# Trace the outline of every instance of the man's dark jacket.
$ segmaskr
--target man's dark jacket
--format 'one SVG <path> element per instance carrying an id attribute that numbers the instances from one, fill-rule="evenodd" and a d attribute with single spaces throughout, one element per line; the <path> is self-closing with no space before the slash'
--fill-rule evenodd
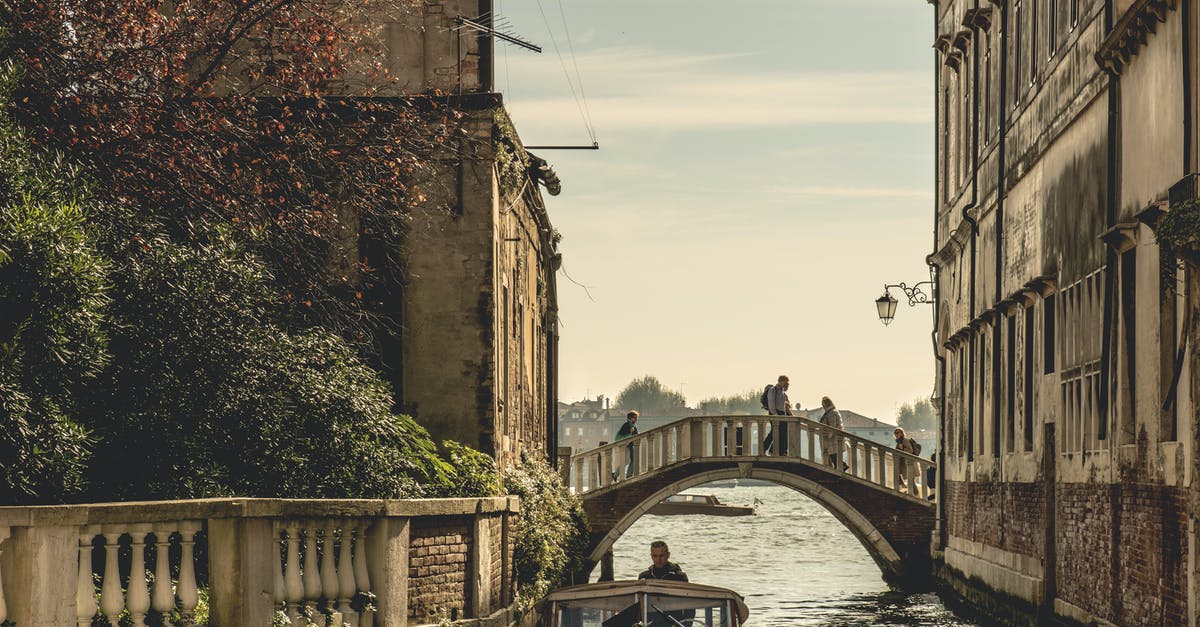
<path id="1" fill-rule="evenodd" d="M 638 579 L 659 579 L 688 582 L 688 576 L 682 571 L 679 565 L 674 563 L 668 562 L 661 570 L 652 566 L 639 574 Z"/>

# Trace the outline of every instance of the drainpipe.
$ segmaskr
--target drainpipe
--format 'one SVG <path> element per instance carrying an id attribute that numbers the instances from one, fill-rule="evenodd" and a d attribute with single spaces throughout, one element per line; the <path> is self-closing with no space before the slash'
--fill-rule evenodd
<path id="1" fill-rule="evenodd" d="M 938 189 L 935 183 L 933 243 L 933 251 L 925 260 L 930 267 L 934 282 L 933 327 L 930 335 L 934 357 L 937 362 L 935 388 L 939 393 L 938 415 L 939 419 L 938 442 L 936 450 L 939 454 L 935 471 L 937 476 L 935 521 L 931 548 L 935 551 L 941 551 L 945 545 L 944 534 L 944 503 L 942 498 L 944 481 L 943 461 L 945 457 L 945 359 L 939 348 L 937 334 L 939 319 L 939 302 L 942 292 L 940 288 L 940 273 L 933 271 L 936 266 L 932 258 L 939 250 L 939 227 L 940 219 L 939 202 L 936 197 Z M 941 130 L 942 113 L 939 108 L 941 88 L 942 63 L 939 54 L 934 54 L 935 89 L 934 94 L 935 123 L 934 128 L 935 175 L 939 172 L 942 155 L 938 149 Z M 933 33 L 937 36 L 939 20 L 939 9 L 936 0 L 933 0 Z"/>
<path id="2" fill-rule="evenodd" d="M 1103 435 L 1113 443 L 1109 427 L 1111 416 L 1109 377 L 1112 371 L 1109 363 L 1112 356 L 1111 335 L 1113 331 L 1113 313 L 1115 284 L 1114 271 L 1118 255 L 1112 247 L 1105 245 L 1105 299 L 1102 317 L 1102 345 L 1099 404 L 1099 421 L 1098 430 L 1103 429 Z M 1119 137 L 1120 82 L 1119 75 L 1110 73 L 1108 94 L 1107 149 L 1106 169 L 1105 230 L 1115 226 L 1118 197 Z M 1104 7 L 1104 33 L 1106 37 L 1112 30 L 1114 17 L 1112 3 L 1105 2 Z"/>
<path id="3" fill-rule="evenodd" d="M 562 263 L 562 255 L 555 251 L 551 238 L 546 238 L 548 254 L 545 266 L 545 276 L 548 302 L 547 317 L 544 329 L 547 355 L 545 390 L 546 390 L 547 451 L 552 467 L 559 470 L 559 457 L 558 453 L 559 441 L 557 409 L 558 399 L 558 312 L 556 274 Z"/>
<path id="4" fill-rule="evenodd" d="M 976 307 L 977 241 L 979 233 L 978 222 L 970 215 L 970 211 L 976 207 L 978 202 L 978 173 L 979 169 L 978 152 L 979 137 L 978 118 L 979 93 L 978 80 L 972 80 L 973 100 L 972 104 L 971 155 L 971 199 L 961 210 L 962 219 L 971 226 L 970 256 L 970 275 L 968 319 L 973 321 L 976 315 Z M 968 399 L 968 407 L 969 459 L 973 459 L 974 444 L 975 366 L 974 352 L 972 350 L 970 368 L 971 372 Z M 978 77 L 978 38 L 973 38 L 975 53 L 972 60 L 974 79 Z M 976 0 L 973 8 L 978 9 L 980 3 Z"/>

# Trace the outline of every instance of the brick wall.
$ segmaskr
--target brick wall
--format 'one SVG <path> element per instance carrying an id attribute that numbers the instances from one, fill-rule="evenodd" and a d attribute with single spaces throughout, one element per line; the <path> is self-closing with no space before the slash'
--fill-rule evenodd
<path id="1" fill-rule="evenodd" d="M 1054 536 L 1056 597 L 1096 617 L 1119 624 L 1187 624 L 1186 493 L 1183 489 L 1139 482 L 1117 483 L 1062 483 L 1055 487 Z M 946 482 L 944 496 L 947 532 L 952 536 L 1044 561 L 1045 502 L 1042 483 Z"/>
<path id="2" fill-rule="evenodd" d="M 503 522 L 501 518 L 495 517 L 488 520 L 491 544 L 490 578 L 491 582 L 490 588 L 491 592 L 490 605 L 493 608 L 503 607 L 504 558 L 503 531 Z"/>
<path id="3" fill-rule="evenodd" d="M 465 617 L 468 598 L 466 579 L 470 547 L 473 540 L 470 521 L 447 517 L 414 518 L 410 532 L 409 589 L 409 619 L 416 624 L 437 623 L 442 613 L 454 620 Z"/>
<path id="4" fill-rule="evenodd" d="M 1040 481 L 1027 483 L 964 482 L 946 481 L 943 499 L 946 505 L 946 526 L 950 535 L 1022 555 L 1042 559 L 1045 535 L 1045 513 L 1044 483 Z"/>
<path id="5" fill-rule="evenodd" d="M 1187 607 L 1185 539 L 1187 523 L 1184 491 L 1179 489 L 1144 483 L 1126 483 L 1116 486 L 1091 484 L 1059 486 L 1059 498 L 1064 516 L 1059 533 L 1059 596 L 1097 616 L 1122 624 L 1185 624 Z"/>

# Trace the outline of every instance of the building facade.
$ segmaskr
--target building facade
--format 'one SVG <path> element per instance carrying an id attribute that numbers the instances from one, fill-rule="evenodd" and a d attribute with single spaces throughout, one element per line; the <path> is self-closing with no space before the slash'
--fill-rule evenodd
<path id="1" fill-rule="evenodd" d="M 558 237 L 549 220 L 540 189 L 558 193 L 558 181 L 544 160 L 526 151 L 493 86 L 494 41 L 489 32 L 464 24 L 490 25 L 493 13 L 490 0 L 431 0 L 380 22 L 389 72 L 400 92 L 442 96 L 461 116 L 465 139 L 436 156 L 433 173 L 418 186 L 423 202 L 414 212 L 409 245 L 403 254 L 407 271 L 400 304 L 401 336 L 391 358 L 398 402 L 439 440 L 455 439 L 494 456 L 502 470 L 517 462 L 523 452 L 535 452 L 554 462 L 556 449 L 557 305 L 555 274 L 562 260 L 557 250 Z"/>
<path id="2" fill-rule="evenodd" d="M 1200 613 L 1196 465 L 1195 353 L 1188 346 L 1188 312 L 1196 307 L 1194 267 L 1161 253 L 1155 230 L 1162 216 L 1195 196 L 1198 3 L 1194 0 L 934 0 L 937 171 L 934 251 L 928 259 L 936 271 L 937 389 L 941 424 L 938 525 L 933 544 L 947 581 L 967 597 L 1016 600 L 1026 612 L 1089 623 L 1196 625 Z"/>

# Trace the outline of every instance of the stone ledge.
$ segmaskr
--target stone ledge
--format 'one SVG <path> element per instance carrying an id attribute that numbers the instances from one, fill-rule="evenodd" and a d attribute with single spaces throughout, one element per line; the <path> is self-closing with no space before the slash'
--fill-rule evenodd
<path id="1" fill-rule="evenodd" d="M 1089 612 L 1071 603 L 1060 598 L 1053 599 L 1053 607 L 1055 614 L 1080 624 L 1093 625 L 1100 627 L 1118 627 L 1113 623 L 1096 617 Z"/>
<path id="2" fill-rule="evenodd" d="M 170 522 L 192 519 L 241 518 L 403 517 L 470 515 L 492 513 L 519 512 L 519 498 L 514 496 L 475 498 L 382 500 L 366 499 L 289 499 L 235 498 L 40 506 L 0 507 L 0 526 L 25 527 L 44 525 L 79 525 L 136 522 L 143 523 Z"/>
<path id="3" fill-rule="evenodd" d="M 1020 599 L 1034 606 L 1040 605 L 1042 601 L 1042 580 L 1016 571 L 1006 567 L 949 547 L 945 551 L 945 564 L 951 569 L 957 571 L 963 579 L 974 579 L 997 591 Z"/>

